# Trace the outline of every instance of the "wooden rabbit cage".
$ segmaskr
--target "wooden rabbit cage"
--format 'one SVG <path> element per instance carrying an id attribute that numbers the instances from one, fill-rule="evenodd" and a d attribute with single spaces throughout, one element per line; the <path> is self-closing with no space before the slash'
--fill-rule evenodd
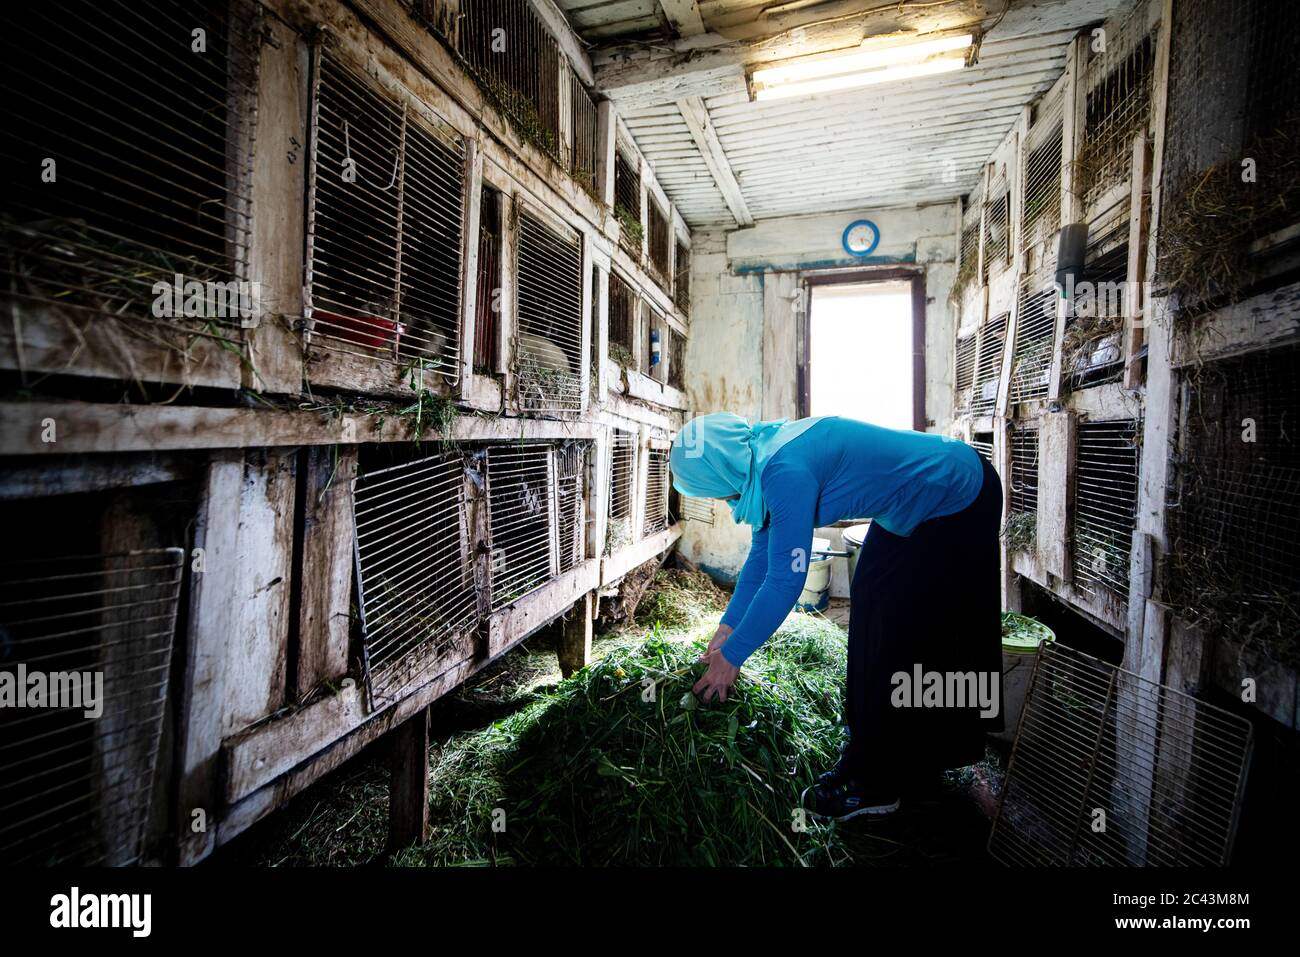
<path id="1" fill-rule="evenodd" d="M 60 12 L 32 7 L 4 13 L 5 94 L 16 104 L 5 157 L 3 369 L 1 507 L 13 538 L 2 587 L 3 668 L 99 671 L 106 683 L 102 718 L 24 719 L 6 711 L 0 755 L 0 862 L 197 862 L 369 743 L 406 722 L 405 753 L 419 761 L 426 705 L 543 626 L 567 615 L 560 656 L 566 670 L 586 662 L 596 595 L 672 545 L 680 530 L 668 513 L 667 447 L 684 414 L 681 373 L 651 360 L 649 329 L 686 341 L 690 234 L 609 104 L 591 94 L 592 66 L 567 25 L 526 0 L 208 0 L 193 4 L 112 0 Z M 615 162 L 624 169 L 640 221 L 615 212 Z M 393 801 L 420 822 L 422 780 Z M 611 355 L 612 308 L 622 348 Z"/>

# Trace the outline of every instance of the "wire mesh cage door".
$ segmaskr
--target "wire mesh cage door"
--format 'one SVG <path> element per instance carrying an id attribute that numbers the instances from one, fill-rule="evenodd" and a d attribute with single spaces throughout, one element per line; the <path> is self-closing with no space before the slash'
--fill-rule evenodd
<path id="1" fill-rule="evenodd" d="M 452 386 L 460 380 L 462 262 L 467 154 L 463 138 L 409 94 L 385 85 L 356 67 L 338 42 L 327 36 L 316 45 L 308 205 L 307 320 L 304 339 L 313 349 L 371 364 L 388 362 L 411 368 Z"/>
<path id="2" fill-rule="evenodd" d="M 363 673 L 370 710 L 376 710 L 399 698 L 404 690 L 422 677 L 433 676 L 470 653 L 478 617 L 478 601 L 468 529 L 464 461 L 458 452 L 427 456 L 407 463 L 359 474 L 354 483 L 355 554 L 363 653 Z"/>
<path id="3" fill-rule="evenodd" d="M 1152 113 L 1152 86 L 1154 74 L 1156 39 L 1154 30 L 1149 29 L 1148 3 L 1141 0 L 1121 23 L 1108 23 L 1104 29 L 1104 44 L 1089 44 L 1089 58 L 1084 68 L 1085 111 L 1082 142 L 1075 165 L 1075 193 L 1082 197 L 1085 209 L 1096 211 L 1111 192 L 1118 189 L 1119 202 L 1126 202 L 1126 185 L 1131 175 L 1133 142 L 1136 135 L 1149 129 Z"/>
<path id="4" fill-rule="evenodd" d="M 956 340 L 954 371 L 954 415 L 964 415 L 970 409 L 973 397 L 977 352 L 978 336 L 976 332 L 972 332 Z"/>
<path id="5" fill-rule="evenodd" d="M 581 412 L 585 389 L 581 377 L 583 319 L 582 291 L 583 279 L 583 254 L 580 236 L 563 234 L 543 223 L 540 218 L 524 211 L 519 217 L 517 285 L 518 332 L 515 347 L 515 384 L 521 410 L 534 414 L 568 418 Z"/>
<path id="6" fill-rule="evenodd" d="M 562 573 L 573 569 L 587 558 L 587 534 L 588 526 L 586 493 L 590 463 L 591 444 L 587 442 L 570 442 L 557 447 L 554 452 L 555 483 L 557 506 L 558 571 Z"/>
<path id="7" fill-rule="evenodd" d="M 634 538 L 632 525 L 634 500 L 637 442 L 637 437 L 635 433 L 615 429 L 611 434 L 609 483 L 607 500 L 609 504 L 605 548 L 605 554 L 610 555 L 631 544 Z"/>
<path id="8" fill-rule="evenodd" d="M 1086 251 L 1082 280 L 1071 301 L 1062 343 L 1062 386 L 1071 391 L 1118 380 L 1124 371 L 1123 330 L 1126 310 L 1132 307 L 1128 285 L 1129 227 L 1127 217 L 1118 220 L 1089 243 Z"/>
<path id="9" fill-rule="evenodd" d="M 1046 398 L 1050 392 L 1058 308 L 1058 298 L 1050 276 L 1045 270 L 1035 274 L 1026 274 L 1022 279 L 1018 293 L 1009 400 L 1011 404 Z"/>
<path id="10" fill-rule="evenodd" d="M 1245 718 L 1052 641 L 1041 645 L 1021 718 L 988 850 L 994 858 L 1009 865 L 1052 866 L 1219 866 L 1229 862 L 1253 743 L 1252 728 Z"/>
<path id="11" fill-rule="evenodd" d="M 712 499 L 689 496 L 682 496 L 682 518 L 686 521 L 694 521 L 706 526 L 714 526 L 715 520 L 714 503 Z"/>
<path id="12" fill-rule="evenodd" d="M 1060 227 L 1062 178 L 1065 84 L 1063 80 L 1034 106 L 1032 122 L 1021 150 L 1022 169 L 1020 214 L 1021 224 L 1021 249 L 1027 249 L 1048 240 Z"/>
<path id="13" fill-rule="evenodd" d="M 577 75 L 569 71 L 572 150 L 570 166 L 571 173 L 577 183 L 595 197 L 597 193 L 596 175 L 598 165 L 599 143 L 598 110 L 596 101 Z"/>
<path id="14" fill-rule="evenodd" d="M 990 188 L 984 214 L 983 277 L 985 283 L 1005 270 L 1011 263 L 1011 246 L 1010 242 L 1011 224 L 1010 216 L 1011 198 L 1010 189 L 1004 173 L 999 175 Z"/>
<path id="15" fill-rule="evenodd" d="M 543 585 L 557 574 L 558 563 L 556 498 L 551 447 L 544 444 L 489 447 L 486 457 L 486 482 L 489 507 L 491 587 L 491 606 L 494 610 L 507 606 Z"/>
<path id="16" fill-rule="evenodd" d="M 7 865 L 127 865 L 139 863 L 149 817 L 163 724 L 185 551 L 171 548 L 9 563 L 0 568 L 0 681 L 11 689 L 13 706 L 0 707 L 0 861 Z"/>
<path id="17" fill-rule="evenodd" d="M 1170 598 L 1182 615 L 1210 630 L 1265 650 L 1270 658 L 1294 667 L 1300 660 L 1300 463 L 1300 349 L 1294 345 L 1209 362 L 1184 370 L 1176 472 L 1177 503 L 1170 508 L 1170 546 L 1166 557 Z"/>
<path id="18" fill-rule="evenodd" d="M 268 294 L 251 281 L 248 258 L 262 7 L 246 0 L 200 0 L 183 8 L 158 0 L 106 0 L 65 9 L 55 4 L 11 4 L 0 17 L 0 88 L 7 103 L 0 203 L 0 293 L 10 318 L 0 329 L 0 364 L 26 372 L 70 372 L 201 385 L 239 385 L 240 327 L 255 324 Z"/>
<path id="19" fill-rule="evenodd" d="M 997 406 L 999 382 L 1004 353 L 1009 314 L 1003 313 L 989 319 L 980 333 L 970 412 L 975 415 L 990 415 Z"/>
<path id="20" fill-rule="evenodd" d="M 664 530 L 669 526 L 670 472 L 668 449 L 648 449 L 645 507 L 643 526 L 643 535 L 648 536 Z"/>
<path id="21" fill-rule="evenodd" d="M 984 207 L 982 186 L 971 192 L 967 198 L 963 209 L 959 251 L 960 261 L 954 286 L 957 296 L 964 294 L 968 287 L 981 277 L 980 266 L 980 248 L 982 219 Z"/>
<path id="22" fill-rule="evenodd" d="M 691 248 L 678 239 L 675 244 L 673 287 L 673 295 L 674 303 L 683 314 L 689 315 L 690 305 Z"/>
<path id="23" fill-rule="evenodd" d="M 1103 593 L 1115 609 L 1127 609 L 1133 532 L 1135 525 L 1139 460 L 1139 423 L 1131 420 L 1080 423 L 1077 437 L 1074 500 L 1072 520 L 1072 567 L 1075 587 L 1093 598 Z"/>
<path id="24" fill-rule="evenodd" d="M 1039 428 L 1014 425 L 1010 433 L 1010 471 L 1008 512 L 1004 533 L 1008 551 L 1034 551 L 1036 546 L 1039 464 Z"/>
<path id="25" fill-rule="evenodd" d="M 564 56 L 558 43 L 528 0 L 461 0 L 455 49 L 466 63 L 490 101 L 511 120 L 513 126 L 530 142 L 557 160 L 561 159 L 559 83 Z"/>

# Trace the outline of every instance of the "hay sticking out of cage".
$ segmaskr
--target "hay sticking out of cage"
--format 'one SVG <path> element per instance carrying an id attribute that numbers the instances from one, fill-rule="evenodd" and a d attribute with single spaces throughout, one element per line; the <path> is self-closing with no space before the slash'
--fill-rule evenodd
<path id="1" fill-rule="evenodd" d="M 620 203 L 615 203 L 614 214 L 620 225 L 624 244 L 637 250 L 641 249 L 644 233 L 644 228 L 640 221 L 638 216 Z"/>
<path id="2" fill-rule="evenodd" d="M 611 554 L 631 544 L 632 540 L 632 519 L 626 517 L 617 519 L 611 518 L 607 524 L 606 537 L 606 554 Z"/>
<path id="3" fill-rule="evenodd" d="M 677 630 L 689 628 L 693 623 L 707 617 L 720 615 L 727 605 L 728 597 L 705 572 L 680 568 L 665 568 L 657 571 L 645 596 L 638 605 L 634 616 L 637 623 L 652 628 L 657 626 L 664 629 Z"/>
<path id="4" fill-rule="evenodd" d="M 1185 178 L 1167 196 L 1161 213 L 1159 279 L 1170 290 L 1180 295 L 1183 308 L 1192 308 L 1220 296 L 1235 297 L 1251 284 L 1253 271 L 1249 261 L 1249 244 L 1300 217 L 1300 115 L 1293 115 L 1280 122 L 1273 132 L 1244 147 L 1240 156 L 1224 160 Z M 1256 182 L 1243 182 L 1243 157 L 1255 160 Z"/>
<path id="5" fill-rule="evenodd" d="M 1119 315 L 1098 315 L 1072 318 L 1066 326 L 1062 341 L 1062 369 L 1065 376 L 1084 374 L 1095 366 L 1100 366 L 1117 360 L 1118 356 L 1111 359 L 1098 358 L 1098 354 L 1109 345 L 1118 353 L 1118 337 L 1122 331 L 1123 321 Z"/>
<path id="6" fill-rule="evenodd" d="M 1031 512 L 1017 512 L 1010 515 L 1005 524 L 1002 531 L 1002 537 L 1006 545 L 1007 551 L 1011 553 L 1033 551 L 1036 547 L 1036 514 Z"/>

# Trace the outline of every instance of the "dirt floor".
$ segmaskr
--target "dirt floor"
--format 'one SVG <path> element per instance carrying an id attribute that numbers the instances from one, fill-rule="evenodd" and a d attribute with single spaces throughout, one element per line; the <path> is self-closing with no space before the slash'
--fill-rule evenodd
<path id="1" fill-rule="evenodd" d="M 444 762 L 465 761 L 465 745 L 558 689 L 562 680 L 553 646 L 555 631 L 542 631 L 431 707 L 431 837 L 427 847 L 394 852 L 387 847 L 388 770 L 384 742 L 379 742 L 293 799 L 290 804 L 219 851 L 210 862 L 215 866 L 324 866 L 461 864 L 471 866 L 510 863 L 487 855 L 455 855 L 457 829 L 474 825 L 469 808 L 485 806 L 474 789 L 491 789 L 495 784 Z M 901 810 L 883 819 L 858 819 L 838 825 L 846 852 L 823 863 L 869 866 L 964 866 L 989 862 L 985 848 L 1001 776 L 1002 758 L 991 749 L 984 763 L 947 774 L 928 793 L 905 796 Z M 651 587 L 638 610 L 638 620 L 597 635 L 593 649 L 595 659 L 644 641 L 648 630 L 663 631 L 663 618 L 672 619 L 672 640 L 697 641 L 711 633 L 726 595 L 719 592 L 698 596 L 679 577 L 670 588 Z M 821 621 L 846 620 L 845 607 L 835 607 Z M 458 791 L 450 805 L 445 798 L 448 787 Z"/>

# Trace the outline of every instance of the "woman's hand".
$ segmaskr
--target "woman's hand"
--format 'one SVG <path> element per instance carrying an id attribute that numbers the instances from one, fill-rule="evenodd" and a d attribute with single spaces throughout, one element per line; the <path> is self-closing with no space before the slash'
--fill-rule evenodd
<path id="1" fill-rule="evenodd" d="M 706 653 L 698 660 L 703 661 L 708 660 L 709 654 L 719 650 L 733 631 L 732 627 L 724 624 L 719 624 L 709 644 Z"/>
<path id="2" fill-rule="evenodd" d="M 728 694 L 738 678 L 739 668 L 729 662 L 722 656 L 721 651 L 716 649 L 708 652 L 703 659 L 709 662 L 706 672 L 692 689 L 700 698 L 703 703 L 709 703 L 715 696 L 722 702 L 726 702 Z"/>

